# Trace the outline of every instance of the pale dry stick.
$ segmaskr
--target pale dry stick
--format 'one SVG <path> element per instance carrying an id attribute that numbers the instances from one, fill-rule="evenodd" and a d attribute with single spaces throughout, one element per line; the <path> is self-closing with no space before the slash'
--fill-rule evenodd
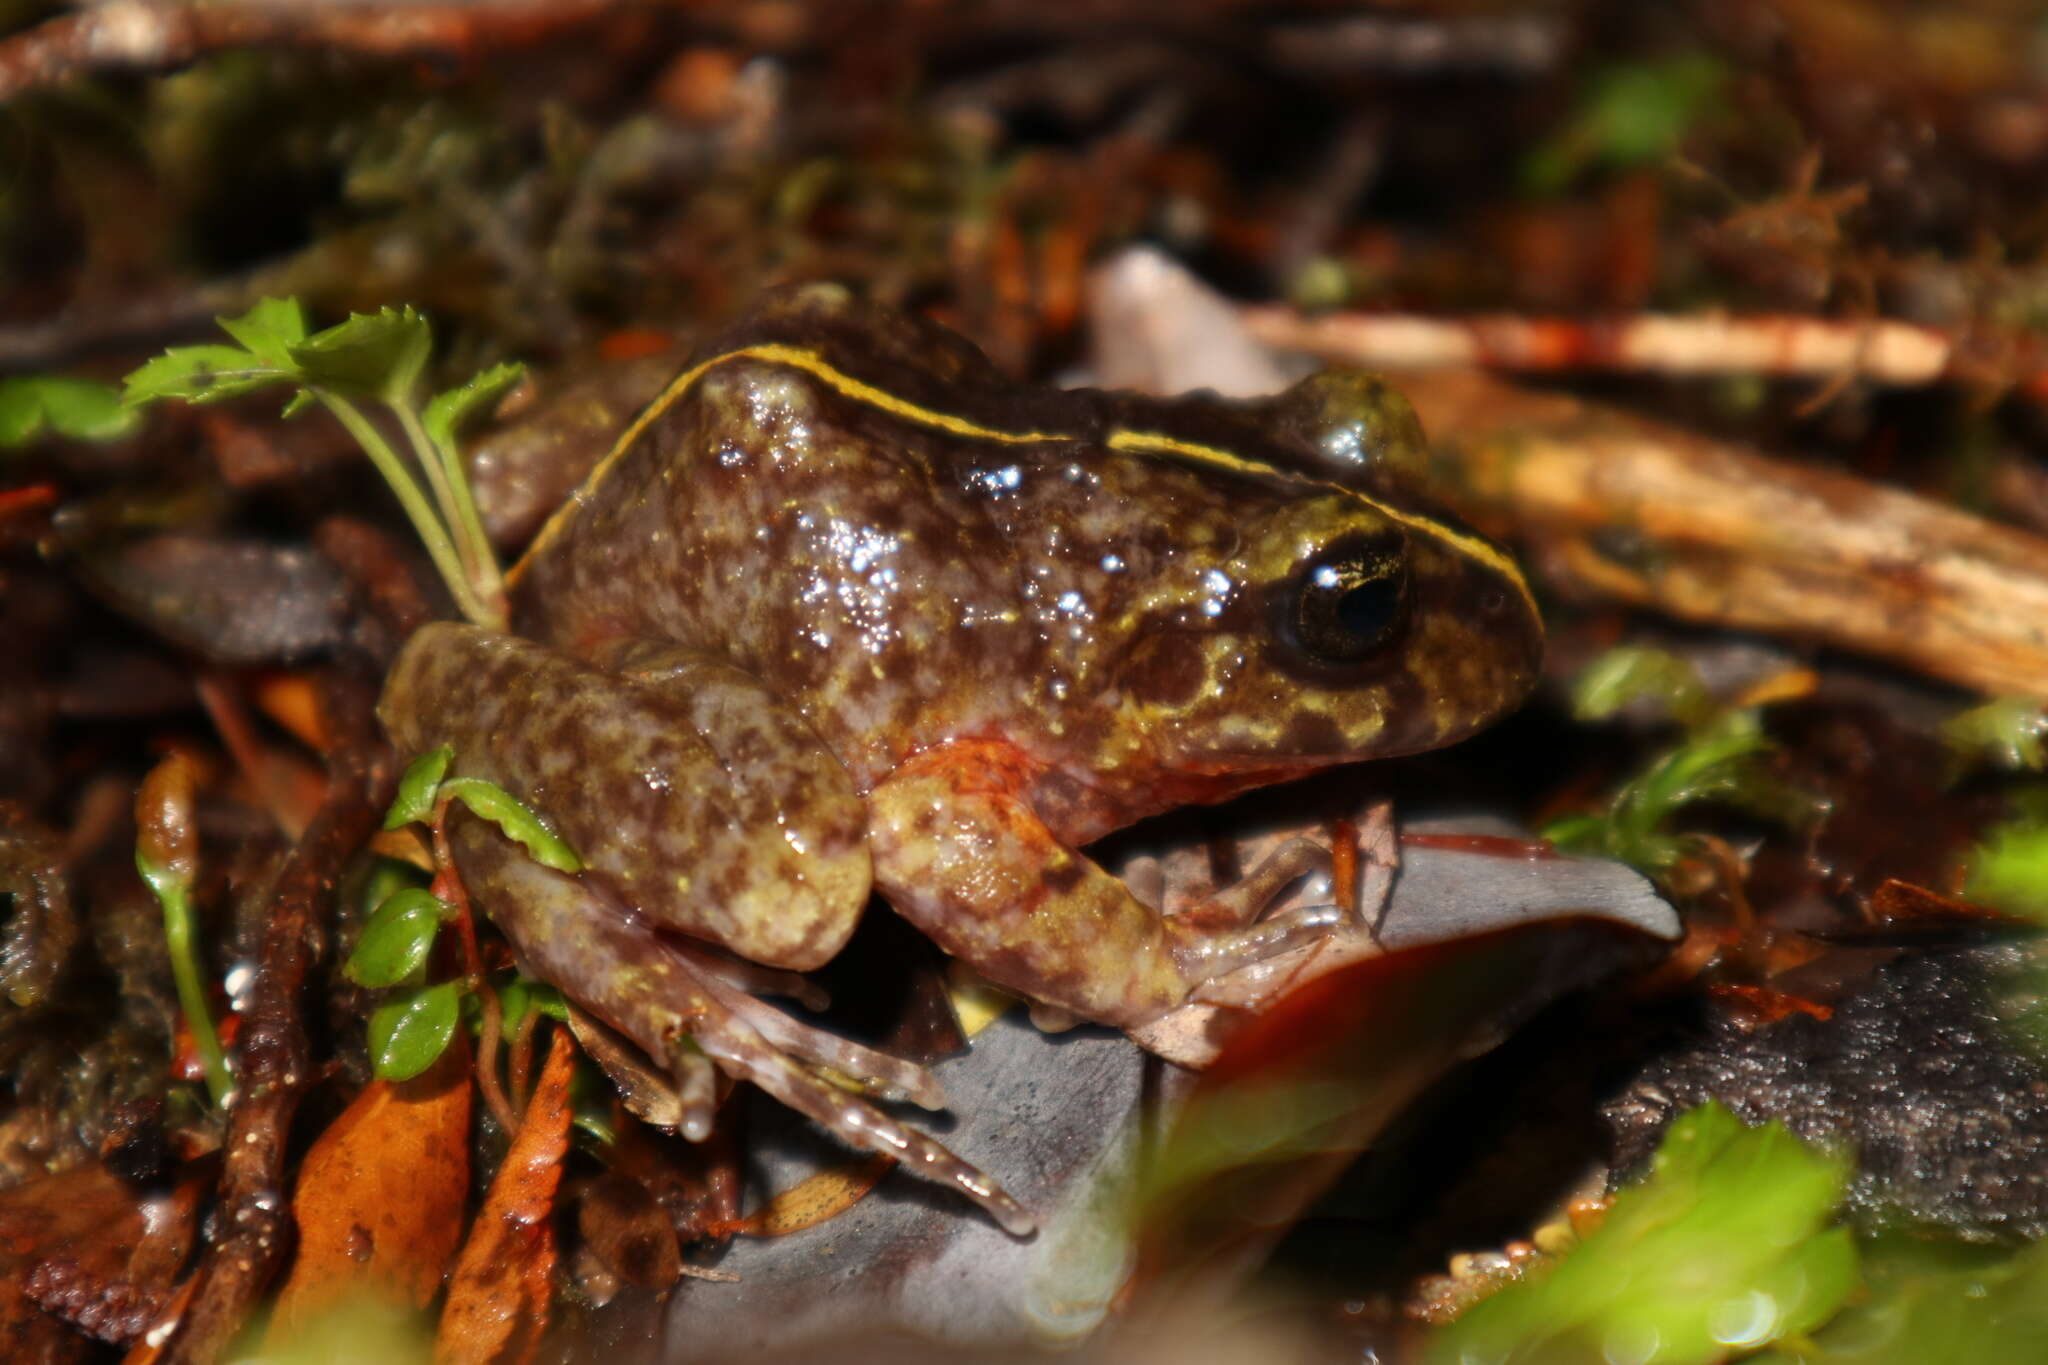
<path id="1" fill-rule="evenodd" d="M 2048 540 L 1923 498 L 1829 470 L 1770 458 L 1755 450 L 1559 394 L 1534 392 L 1481 373 L 1466 371 L 1404 376 L 1402 383 L 1431 434 L 1446 498 L 1481 527 L 1511 532 L 1548 582 L 1711 624 L 1820 641 L 1870 655 L 1987 693 L 2048 697 Z"/>
<path id="2" fill-rule="evenodd" d="M 2009 333 L 1963 333 L 1896 321 L 1773 316 L 1638 314 L 1616 319 L 1543 318 L 1514 315 L 1438 316 L 1349 312 L 1310 317 L 1287 307 L 1263 306 L 1240 309 L 1240 317 L 1251 336 L 1276 349 L 1310 352 L 1332 362 L 1369 369 L 1423 370 L 1480 366 L 1529 372 L 1630 370 L 1675 375 L 1753 374 L 1834 381 L 1848 376 L 1898 388 L 1953 381 L 2022 385 L 2034 396 L 2048 396 L 2048 358 L 2037 338 Z"/>

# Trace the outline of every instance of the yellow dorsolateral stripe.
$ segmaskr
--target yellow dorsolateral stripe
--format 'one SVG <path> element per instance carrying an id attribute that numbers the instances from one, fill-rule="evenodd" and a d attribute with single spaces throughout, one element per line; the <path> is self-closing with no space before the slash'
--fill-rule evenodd
<path id="1" fill-rule="evenodd" d="M 1488 541 L 1429 518 L 1380 501 L 1346 485 L 1307 480 L 1353 498 L 1399 524 L 1439 540 L 1511 579 L 1533 612 L 1537 610 L 1533 595 L 1514 559 Z M 1159 434 L 1119 428 L 1110 433 L 1108 444 L 1112 449 L 1172 456 L 1247 476 L 1268 475 L 1281 471 L 1218 448 Z"/>
<path id="2" fill-rule="evenodd" d="M 853 377 L 826 362 L 816 350 L 777 343 L 762 343 L 726 352 L 695 365 L 676 377 L 624 431 L 567 502 L 552 515 L 507 576 L 508 585 L 516 582 L 530 562 L 565 528 L 569 519 L 641 434 L 712 368 L 741 358 L 763 360 L 805 370 L 841 394 L 904 420 L 969 439 L 1012 444 L 1030 444 L 1075 439 L 1072 433 L 1030 431 L 1016 432 L 987 427 L 962 417 L 925 407 Z M 1343 485 L 1325 484 L 1403 525 L 1444 542 L 1510 578 L 1534 611 L 1533 596 L 1514 560 L 1484 540 L 1379 501 Z M 1252 477 L 1269 477 L 1280 471 L 1224 450 L 1159 434 L 1120 428 L 1112 430 L 1107 440 L 1111 449 L 1174 457 Z"/>
<path id="3" fill-rule="evenodd" d="M 532 560 L 565 528 L 568 520 L 647 427 L 677 402 L 705 373 L 717 366 L 740 359 L 755 359 L 784 364 L 809 372 L 838 392 L 903 419 L 971 439 L 1020 444 L 1073 439 L 1069 433 L 1009 432 L 986 427 L 958 416 L 923 407 L 844 373 L 826 362 L 815 350 L 776 343 L 762 343 L 719 354 L 679 374 L 628 426 L 567 502 L 555 511 L 506 577 L 507 585 L 515 583 Z"/>

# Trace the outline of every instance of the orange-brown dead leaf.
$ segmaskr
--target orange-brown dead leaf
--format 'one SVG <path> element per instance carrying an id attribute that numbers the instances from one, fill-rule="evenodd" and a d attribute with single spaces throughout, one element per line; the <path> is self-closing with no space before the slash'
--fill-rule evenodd
<path id="1" fill-rule="evenodd" d="M 292 1205 L 300 1243 L 269 1331 L 272 1346 L 287 1342 L 325 1310 L 344 1300 L 378 1296 L 417 1309 L 431 1302 L 460 1240 L 469 1180 L 470 1067 L 466 1042 L 458 1031 L 455 1043 L 428 1072 L 406 1083 L 372 1082 L 317 1140 L 304 1161 Z"/>
<path id="2" fill-rule="evenodd" d="M 1731 1012 L 1751 1027 L 1775 1023 L 1795 1013 L 1805 1014 L 1817 1020 L 1826 1021 L 1832 1017 L 1833 1008 L 1829 1005 L 1765 986 L 1734 983 L 1719 983 L 1709 987 L 1709 994 Z"/>
<path id="3" fill-rule="evenodd" d="M 820 1172 L 777 1194 L 752 1213 L 736 1220 L 730 1228 L 719 1230 L 757 1237 L 782 1236 L 814 1226 L 840 1215 L 864 1198 L 896 1162 L 887 1155 L 878 1155 L 861 1162 Z"/>
<path id="4" fill-rule="evenodd" d="M 557 1250 L 552 1221 L 572 1115 L 570 1084 L 574 1071 L 575 1048 L 567 1029 L 557 1029 L 532 1098 L 460 1255 L 437 1332 L 433 1356 L 438 1365 L 511 1365 L 532 1360 L 547 1322 Z"/>
<path id="5" fill-rule="evenodd" d="M 2028 923 L 2024 918 L 1895 878 L 1888 878 L 1865 901 L 1867 915 L 1875 922 L 1888 925 L 1906 923 L 1968 925 L 1989 923 L 2023 927 Z"/>
<path id="6" fill-rule="evenodd" d="M 303 672 L 279 672 L 257 676 L 252 685 L 253 699 L 258 709 L 310 748 L 323 753 L 332 747 L 334 738 L 311 675 Z"/>

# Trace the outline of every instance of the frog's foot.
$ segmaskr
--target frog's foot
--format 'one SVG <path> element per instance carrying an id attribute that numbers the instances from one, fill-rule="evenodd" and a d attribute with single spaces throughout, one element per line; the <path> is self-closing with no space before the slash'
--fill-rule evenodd
<path id="1" fill-rule="evenodd" d="M 759 980 L 720 956 L 657 933 L 588 880 L 554 871 L 527 858 L 476 819 L 451 821 L 450 838 L 470 889 L 534 971 L 670 1069 L 677 1083 L 686 1134 L 708 1131 L 712 1065 L 736 1079 L 746 1079 L 855 1147 L 895 1156 L 914 1174 L 959 1189 L 1013 1235 L 1028 1235 L 1035 1226 L 1032 1216 L 996 1183 L 931 1137 L 898 1121 L 861 1092 L 938 1107 L 944 1102 L 937 1083 L 925 1069 L 803 1024 L 750 995 L 735 979 Z"/>
<path id="2" fill-rule="evenodd" d="M 1246 877 L 1163 921 L 1175 959 L 1192 987 L 1189 1000 L 1204 1001 L 1219 981 L 1292 954 L 1298 949 L 1346 932 L 1367 932 L 1344 906 L 1332 904 L 1297 906 L 1264 918 L 1259 917 L 1290 885 L 1309 873 L 1329 870 L 1333 858 L 1328 848 L 1306 838 L 1292 838 L 1273 850 Z"/>
<path id="3" fill-rule="evenodd" d="M 733 964 L 695 946 L 669 940 L 664 946 L 695 969 L 707 994 L 732 1017 L 744 1023 L 776 1051 L 856 1082 L 862 1090 L 886 1101 L 908 1101 L 932 1112 L 946 1108 L 942 1088 L 927 1068 L 866 1047 L 797 1020 L 734 986 L 722 973 Z"/>
<path id="4" fill-rule="evenodd" d="M 995 1182 L 924 1133 L 910 1127 L 816 1071 L 805 1067 L 740 1016 L 711 999 L 694 1003 L 688 1037 L 677 1036 L 671 1047 L 697 1047 L 730 1076 L 748 1081 L 853 1146 L 894 1156 L 917 1175 L 959 1189 L 1013 1235 L 1026 1237 L 1036 1229 L 1034 1217 Z"/>

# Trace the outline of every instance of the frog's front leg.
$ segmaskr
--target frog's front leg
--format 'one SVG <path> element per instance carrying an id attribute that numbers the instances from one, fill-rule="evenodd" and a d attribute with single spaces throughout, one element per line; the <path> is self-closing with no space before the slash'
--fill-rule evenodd
<path id="1" fill-rule="evenodd" d="M 1306 907 L 1247 925 L 1231 914 L 1166 916 L 1140 902 L 1118 879 L 1056 838 L 1027 802 L 1029 769 L 1008 745 L 991 741 L 959 741 L 922 752 L 879 784 L 869 795 L 870 837 L 876 883 L 893 905 L 943 948 L 1002 986 L 1085 1018 L 1123 1028 L 1137 1027 L 1188 1001 L 1204 983 L 1322 936 L 1345 919 L 1339 906 Z M 1285 883 L 1280 868 L 1251 880 L 1273 892 Z"/>

